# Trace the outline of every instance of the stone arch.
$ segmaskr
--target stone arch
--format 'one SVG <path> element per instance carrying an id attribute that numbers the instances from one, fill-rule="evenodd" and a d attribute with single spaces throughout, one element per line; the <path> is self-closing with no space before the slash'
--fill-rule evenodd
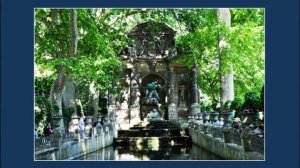
<path id="1" fill-rule="evenodd" d="M 154 77 L 158 77 L 160 80 L 161 78 L 165 85 L 166 81 L 166 80 L 164 76 L 158 73 L 152 72 L 148 73 L 145 73 L 147 74 L 143 75 L 141 79 L 142 79 L 142 83 L 148 80 L 148 79 L 152 79 Z"/>
<path id="2" fill-rule="evenodd" d="M 166 84 L 167 84 L 166 80 L 161 74 L 157 73 L 147 73 L 141 78 L 142 80 L 140 90 L 141 90 L 140 115 L 140 116 L 142 120 L 146 117 L 148 113 L 154 109 L 160 110 L 159 111 L 160 115 L 164 118 L 165 118 L 164 115 L 166 114 L 168 114 L 163 112 L 165 108 L 166 100 L 165 102 L 166 94 Z M 157 91 L 159 98 L 158 102 L 155 96 L 151 97 L 147 97 L 146 92 L 146 91 L 148 88 L 148 84 L 149 84 L 155 81 L 159 81 L 158 82 L 161 86 L 162 87 L 158 90 Z M 151 91 L 147 93 L 149 94 L 150 93 L 151 95 Z"/>

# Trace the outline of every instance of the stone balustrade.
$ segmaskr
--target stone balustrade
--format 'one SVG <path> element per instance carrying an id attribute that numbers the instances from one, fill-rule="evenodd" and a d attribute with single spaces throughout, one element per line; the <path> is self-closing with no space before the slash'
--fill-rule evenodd
<path id="1" fill-rule="evenodd" d="M 40 137 L 39 138 L 35 140 L 35 151 L 38 151 L 52 149 L 58 147 L 63 144 L 72 141 L 78 141 L 79 139 L 79 135 L 76 133 L 65 133 L 61 135 L 57 134 L 51 134 L 50 136 Z"/>
<path id="2" fill-rule="evenodd" d="M 189 122 L 189 133 L 192 139 L 193 143 L 194 143 L 204 148 L 225 159 L 242 160 L 264 160 L 264 138 L 263 134 L 259 134 L 254 131 L 246 126 L 244 128 L 236 129 L 227 124 L 222 125 L 219 121 L 211 122 L 207 122 L 203 123 L 198 121 L 195 116 L 191 116 Z"/>
<path id="3" fill-rule="evenodd" d="M 40 137 L 35 140 L 35 160 L 62 160 L 75 158 L 82 155 L 89 153 L 107 146 L 112 145 L 113 141 L 114 134 L 114 130 L 109 126 L 104 126 L 100 128 L 94 127 L 89 131 L 91 132 L 85 131 L 85 135 L 84 138 L 81 138 L 79 133 L 52 134 L 46 137 Z"/>

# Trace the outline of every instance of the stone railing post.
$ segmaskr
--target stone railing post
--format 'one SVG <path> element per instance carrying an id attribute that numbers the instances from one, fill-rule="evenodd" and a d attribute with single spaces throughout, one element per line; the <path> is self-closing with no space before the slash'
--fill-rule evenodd
<path id="1" fill-rule="evenodd" d="M 192 127 L 192 116 L 188 116 L 188 119 L 189 127 Z"/>
<path id="2" fill-rule="evenodd" d="M 231 132 L 233 129 L 229 124 L 225 124 L 223 128 L 223 138 L 225 143 L 230 143 L 231 141 Z"/>
<path id="3" fill-rule="evenodd" d="M 52 139 L 54 146 L 60 147 L 62 144 L 62 139 L 63 135 L 59 132 L 57 132 L 53 133 L 52 135 L 49 135 L 53 137 L 49 139 Z"/>
<path id="4" fill-rule="evenodd" d="M 198 130 L 201 130 L 201 125 L 203 125 L 204 124 L 202 116 L 202 113 L 198 113 L 197 116 L 198 122 L 197 120 L 198 126 L 197 124 Z"/>
<path id="5" fill-rule="evenodd" d="M 250 152 L 251 148 L 251 141 L 250 136 L 252 131 L 251 130 L 248 126 L 246 126 L 241 135 L 242 142 L 242 146 L 243 146 L 245 152 Z"/>
<path id="6" fill-rule="evenodd" d="M 205 130 L 203 130 L 205 134 L 211 134 L 211 126 L 209 122 L 206 122 L 204 125 L 203 129 Z"/>
<path id="7" fill-rule="evenodd" d="M 231 141 L 231 137 L 230 132 L 232 131 L 232 127 L 231 127 L 227 125 L 228 126 L 223 127 L 223 139 L 225 143 L 230 143 Z"/>

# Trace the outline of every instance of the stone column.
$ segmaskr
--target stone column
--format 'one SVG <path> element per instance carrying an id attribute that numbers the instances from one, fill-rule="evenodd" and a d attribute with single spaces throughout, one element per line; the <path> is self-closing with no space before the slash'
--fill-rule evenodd
<path id="1" fill-rule="evenodd" d="M 178 114 L 175 100 L 176 96 L 175 85 L 175 79 L 174 68 L 169 65 L 169 87 L 168 91 L 169 89 L 168 96 L 168 116 L 169 120 L 178 120 Z"/>
<path id="2" fill-rule="evenodd" d="M 191 114 L 189 115 L 197 115 L 195 114 L 200 113 L 199 96 L 199 92 L 197 84 L 198 80 L 198 67 L 199 66 L 195 65 L 192 70 L 191 73 L 191 80 L 192 78 L 191 83 Z"/>
<path id="3" fill-rule="evenodd" d="M 140 104 L 139 106 L 140 99 L 139 82 L 139 76 L 137 71 L 135 70 L 137 69 L 133 69 L 132 73 L 131 74 L 130 91 L 130 124 L 135 124 L 139 122 L 140 122 Z"/>
<path id="4" fill-rule="evenodd" d="M 108 110 L 107 108 L 108 112 L 108 119 L 111 120 L 109 121 L 114 120 L 116 112 L 116 108 L 117 110 L 116 106 L 115 97 L 111 94 L 109 94 L 108 97 Z"/>

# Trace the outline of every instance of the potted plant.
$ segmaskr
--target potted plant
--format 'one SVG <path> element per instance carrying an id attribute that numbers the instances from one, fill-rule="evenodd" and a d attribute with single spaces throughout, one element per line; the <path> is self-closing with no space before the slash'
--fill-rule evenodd
<path id="1" fill-rule="evenodd" d="M 59 114 L 59 107 L 57 105 L 53 105 L 52 108 L 52 119 L 54 119 L 58 118 L 58 119 L 62 118 L 61 114 Z"/>
<path id="2" fill-rule="evenodd" d="M 208 120 L 209 122 L 210 114 L 209 112 L 213 110 L 212 109 L 210 105 L 208 104 L 202 104 L 201 107 L 201 111 L 204 111 L 202 113 L 202 117 L 204 121 L 202 122 L 206 123 Z"/>
<path id="3" fill-rule="evenodd" d="M 218 120 L 219 116 L 219 112 L 218 112 L 216 107 L 215 106 L 214 110 L 212 106 L 209 110 L 210 114 L 210 119 L 212 123 L 214 123 L 218 121 L 219 119 Z"/>
<path id="4" fill-rule="evenodd" d="M 234 113 L 230 107 L 232 102 L 233 101 L 227 100 L 229 101 L 226 101 L 223 108 L 224 108 L 224 111 L 222 112 L 222 116 L 224 120 L 224 126 L 231 126 L 234 114 Z"/>
<path id="5" fill-rule="evenodd" d="M 62 118 L 62 116 L 59 112 L 59 107 L 57 105 L 53 105 L 52 108 L 52 124 L 54 128 L 57 128 L 63 125 L 63 122 L 61 122 Z"/>
<path id="6" fill-rule="evenodd" d="M 243 105 L 243 100 L 241 98 L 237 97 L 231 102 L 230 109 L 230 111 L 235 111 L 235 113 L 236 115 L 240 113 L 242 109 Z"/>

